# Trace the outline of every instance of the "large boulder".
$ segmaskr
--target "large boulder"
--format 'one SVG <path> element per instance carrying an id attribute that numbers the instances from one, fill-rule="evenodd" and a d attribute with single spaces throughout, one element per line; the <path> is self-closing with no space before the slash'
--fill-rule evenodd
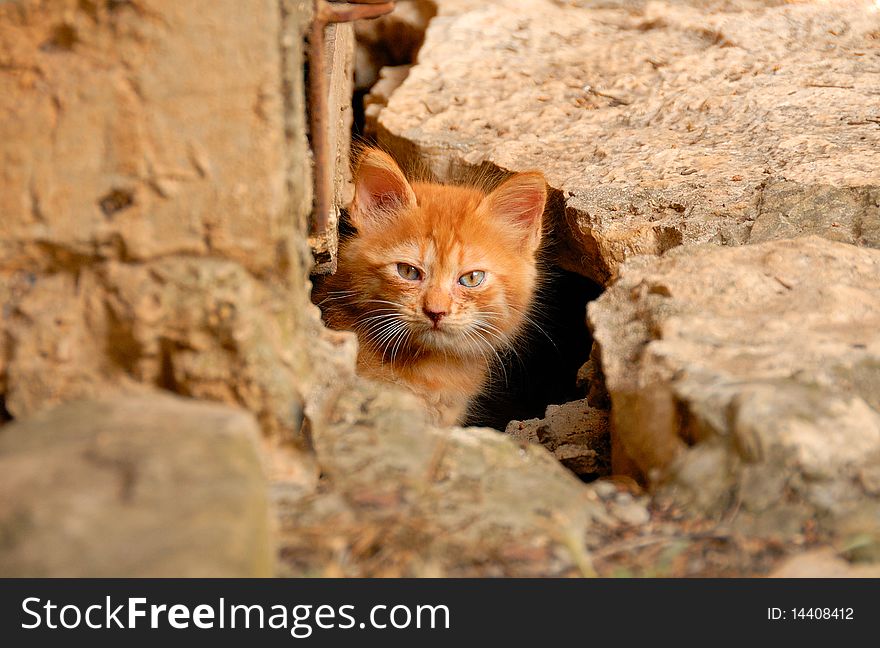
<path id="1" fill-rule="evenodd" d="M 162 395 L 99 401 L 76 401 L 0 428 L 0 575 L 38 577 L 265 577 L 274 574 L 275 558 L 267 483 L 259 453 L 259 429 L 254 418 L 243 410 Z"/>
<path id="2" fill-rule="evenodd" d="M 880 57 L 880 13 L 863 1 L 781 3 L 775 0 L 695 0 L 688 2 L 505 0 L 491 2 L 459 0 L 441 3 L 439 15 L 430 23 L 417 63 L 378 117 L 380 142 L 401 154 L 422 157 L 440 179 L 489 169 L 542 170 L 561 203 L 557 233 L 562 242 L 558 263 L 605 284 L 625 259 L 637 254 L 659 254 L 682 243 L 709 242 L 731 245 L 810 234 L 876 247 L 880 246 L 880 131 L 878 127 L 876 70 Z"/>
<path id="3" fill-rule="evenodd" d="M 877 533 L 880 528 L 880 505 L 877 467 L 880 463 L 880 251 L 811 237 L 731 248 L 708 245 L 677 248 L 660 258 L 638 257 L 625 263 L 618 281 L 589 307 L 589 320 L 595 336 L 610 397 L 617 469 L 630 467 L 672 495 L 689 510 L 715 515 L 736 511 L 740 519 L 766 520 L 778 531 L 795 528 L 811 517 L 846 533 Z"/>

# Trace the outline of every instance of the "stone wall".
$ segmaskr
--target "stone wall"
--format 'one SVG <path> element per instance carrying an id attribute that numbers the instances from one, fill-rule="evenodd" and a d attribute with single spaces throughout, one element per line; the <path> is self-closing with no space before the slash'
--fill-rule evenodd
<path id="1" fill-rule="evenodd" d="M 245 12 L 238 2 L 182 3 L 159 0 L 109 3 L 72 0 L 49 3 L 24 1 L 0 3 L 0 212 L 0 269 L 3 307 L 0 389 L 9 416 L 24 421 L 60 403 L 86 398 L 113 401 L 137 393 L 144 421 L 152 421 L 156 389 L 227 404 L 253 413 L 272 452 L 265 458 L 272 472 L 314 482 L 314 470 L 302 461 L 301 426 L 314 358 L 309 340 L 319 329 L 304 279 L 310 262 L 303 235 L 311 199 L 302 81 L 302 35 L 309 20 L 309 3 L 254 2 Z M 21 497 L 21 516 L 41 511 L 42 502 Z M 173 524 L 157 512 L 156 525 Z M 98 485 L 83 480 L 85 491 Z M 106 425 L 96 413 L 95 426 Z"/>
<path id="2" fill-rule="evenodd" d="M 325 331 L 309 299 L 307 225 L 312 197 L 303 82 L 304 36 L 311 17 L 311 2 L 288 0 L 183 3 L 164 0 L 117 2 L 18 0 L 0 3 L 0 295 L 3 307 L 0 343 L 0 394 L 11 422 L 0 428 L 0 573 L 22 575 L 464 574 L 592 574 L 583 534 L 592 508 L 580 483 L 539 448 L 527 449 L 488 430 L 432 430 L 408 396 L 366 384 L 354 377 L 354 337 Z M 342 106 L 352 54 L 340 32 L 330 42 L 337 107 Z M 348 122 L 334 119 L 337 201 L 344 200 Z"/>
<path id="3" fill-rule="evenodd" d="M 293 107 L 284 89 L 285 37 L 301 38 L 296 12 L 283 17 L 277 2 L 262 2 L 246 13 L 234 2 L 211 3 L 210 10 L 173 2 L 71 3 L 11 2 L 0 7 L 0 42 L 5 60 L 2 75 L 2 212 L 0 263 L 4 278 L 4 360 L 0 371 L 7 409 L 16 418 L 68 399 L 150 386 L 247 406 L 274 432 L 297 433 L 302 403 L 301 375 L 307 374 L 308 356 L 296 352 L 295 337 L 306 319 L 305 254 L 297 234 L 308 212 L 308 163 L 301 106 Z"/>
<path id="4" fill-rule="evenodd" d="M 598 345 L 583 376 L 586 397 L 501 434 L 488 429 L 432 428 L 410 395 L 365 382 L 354 376 L 354 336 L 324 330 L 309 295 L 312 171 L 306 124 L 304 39 L 313 6 L 308 0 L 233 2 L 14 0 L 0 3 L 0 398 L 0 575 L 236 575 L 417 576 L 765 573 L 800 547 L 830 544 L 846 560 L 877 560 L 878 533 L 877 275 L 878 135 L 869 68 L 878 58 L 877 17 L 864 3 L 692 2 L 688 3 L 443 0 L 409 76 L 372 115 L 387 146 L 423 158 L 441 179 L 472 168 L 542 169 L 554 190 L 559 265 L 611 286 L 589 311 Z M 650 498 L 626 481 L 580 482 L 564 465 L 585 475 L 606 474 L 607 423 L 625 472 L 648 480 Z M 345 108 L 352 50 L 343 30 L 330 40 L 335 106 Z M 347 108 L 334 120 L 336 209 L 346 196 Z M 657 552 L 667 545 L 682 548 L 677 568 Z"/>

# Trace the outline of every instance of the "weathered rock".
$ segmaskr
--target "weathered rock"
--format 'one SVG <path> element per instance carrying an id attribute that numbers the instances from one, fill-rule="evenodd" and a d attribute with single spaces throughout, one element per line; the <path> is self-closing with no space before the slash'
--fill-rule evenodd
<path id="1" fill-rule="evenodd" d="M 386 105 L 394 91 L 401 85 L 408 75 L 411 65 L 385 66 L 379 72 L 379 77 L 363 100 L 364 104 L 364 117 L 365 121 L 364 128 L 365 136 L 376 137 L 378 131 L 377 120 L 379 115 Z"/>
<path id="2" fill-rule="evenodd" d="M 282 530 L 282 556 L 292 574 L 364 576 L 513 576 L 590 575 L 593 571 L 584 544 L 585 529 L 593 516 L 604 516 L 603 506 L 587 496 L 587 488 L 541 448 L 521 445 L 493 430 L 473 428 L 436 429 L 427 425 L 425 414 L 412 395 L 393 392 L 360 382 L 338 384 L 334 394 L 309 414 L 314 425 L 314 444 L 328 494 L 299 500 L 286 506 Z"/>
<path id="3" fill-rule="evenodd" d="M 560 405 L 549 405 L 546 411 L 545 418 L 522 421 L 511 421 L 504 432 L 520 442 L 542 445 L 567 468 L 579 476 L 600 476 L 608 474 L 610 470 L 610 454 L 608 420 L 608 411 L 590 407 L 586 400 L 579 400 Z"/>
<path id="4" fill-rule="evenodd" d="M 576 378 L 577 387 L 587 396 L 587 403 L 592 407 L 606 410 L 610 408 L 610 402 L 601 368 L 601 362 L 597 345 L 593 344 L 590 351 L 590 358 L 579 368 Z"/>
<path id="5" fill-rule="evenodd" d="M 397 66 L 412 63 L 423 41 L 425 30 L 430 20 L 437 12 L 437 2 L 433 0 L 398 0 L 392 12 L 377 19 L 357 22 L 355 26 L 357 45 L 354 74 L 354 83 L 356 88 L 362 90 L 370 89 L 379 78 L 382 68 L 389 66 Z"/>
<path id="6" fill-rule="evenodd" d="M 647 497 L 635 498 L 630 493 L 624 492 L 619 492 L 616 496 L 613 504 L 610 508 L 613 516 L 622 522 L 631 526 L 637 527 L 646 523 L 650 520 L 650 514 L 647 508 Z"/>
<path id="7" fill-rule="evenodd" d="M 297 312 L 285 306 L 289 293 L 280 286 L 258 282 L 237 263 L 221 260 L 172 257 L 144 264 L 109 262 L 82 267 L 78 274 L 58 273 L 23 284 L 4 332 L 9 346 L 7 408 L 15 417 L 26 417 L 43 408 L 72 399 L 94 397 L 117 391 L 138 392 L 150 385 L 193 397 L 243 406 L 255 414 L 272 444 L 287 444 L 298 439 L 303 420 L 304 397 L 313 386 L 308 374 L 312 357 L 297 342 L 310 327 L 316 327 L 311 311 Z M 314 481 L 314 475 L 298 474 L 296 479 Z M 293 460 L 288 470 L 299 471 L 299 460 Z M 318 353 L 321 346 L 313 345 L 312 353 Z"/>
<path id="8" fill-rule="evenodd" d="M 289 183 L 292 164 L 285 135 L 286 101 L 279 77 L 282 66 L 282 23 L 277 1 L 263 0 L 246 13 L 235 0 L 212 2 L 208 21 L 200 7 L 167 0 L 110 3 L 69 0 L 47 3 L 28 1 L 0 3 L 0 167 L 0 214 L 0 259 L 4 268 L 40 269 L 77 266 L 95 257 L 139 261 L 172 254 L 224 256 L 262 275 L 279 271 L 291 235 Z"/>
<path id="9" fill-rule="evenodd" d="M 0 418 L 31 420 L 45 409 L 70 400 L 150 392 L 154 388 L 245 407 L 259 419 L 269 472 L 296 493 L 313 491 L 318 475 L 301 435 L 305 399 L 315 384 L 312 366 L 335 367 L 334 348 L 323 340 L 317 312 L 309 303 L 306 276 L 311 261 L 304 232 L 311 196 L 302 75 L 302 38 L 312 3 L 274 0 L 255 3 L 243 17 L 236 2 L 212 3 L 210 21 L 199 6 L 157 0 L 129 3 L 23 1 L 0 3 L 0 263 Z M 46 511 L 62 506 L 67 494 L 41 490 Z M 163 529 L 171 542 L 183 542 L 185 527 Z M 54 572 L 74 573 L 73 564 L 52 563 Z M 123 515 L 116 540 L 133 531 Z M 162 574 L 190 574 L 178 564 Z"/>
<path id="10" fill-rule="evenodd" d="M 275 556 L 270 536 L 270 516 L 267 485 L 258 451 L 259 428 L 252 416 L 240 410 L 168 396 L 154 395 L 106 401 L 76 401 L 0 428 L 0 573 L 4 576 L 57 577 L 263 577 L 273 575 Z"/>
<path id="11" fill-rule="evenodd" d="M 780 530 L 786 519 L 795 527 L 810 515 L 833 523 L 842 534 L 875 533 L 880 526 L 876 494 L 871 494 L 871 470 L 880 457 L 880 251 L 809 237 L 727 249 L 709 245 L 679 248 L 661 258 L 641 257 L 625 263 L 619 281 L 589 307 L 589 320 L 601 353 L 601 362 L 611 400 L 613 437 L 638 469 L 694 510 L 717 514 L 735 505 L 741 519 L 754 515 Z"/>
<path id="12" fill-rule="evenodd" d="M 46 2 L 27 1 L 0 4 L 0 195 L 0 296 L 2 300 L 0 386 L 9 413 L 18 418 L 67 400 L 158 387 L 195 397 L 242 405 L 255 413 L 276 446 L 298 441 L 311 364 L 325 347 L 312 341 L 321 327 L 308 301 L 307 252 L 302 231 L 311 199 L 302 86 L 301 36 L 308 12 L 290 2 L 260 1 L 242 17 L 237 2 L 212 3 L 210 22 L 199 7 L 161 0 L 136 3 Z"/>
<path id="13" fill-rule="evenodd" d="M 850 563 L 838 556 L 832 549 L 822 549 L 800 554 L 787 560 L 768 576 L 776 578 L 880 578 L 880 565 L 860 565 Z"/>
<path id="14" fill-rule="evenodd" d="M 739 244 L 812 233 L 873 247 L 880 247 L 880 131 L 878 127 L 876 70 L 880 64 L 880 14 L 864 1 L 780 3 L 775 1 L 673 2 L 506 0 L 491 3 L 463 0 L 440 3 L 440 14 L 430 24 L 417 64 L 379 116 L 380 142 L 403 156 L 422 156 L 440 179 L 487 165 L 513 171 L 540 169 L 565 202 L 557 229 L 563 240 L 559 261 L 565 268 L 607 283 L 623 260 L 636 254 L 659 254 L 682 243 L 705 242 Z"/>

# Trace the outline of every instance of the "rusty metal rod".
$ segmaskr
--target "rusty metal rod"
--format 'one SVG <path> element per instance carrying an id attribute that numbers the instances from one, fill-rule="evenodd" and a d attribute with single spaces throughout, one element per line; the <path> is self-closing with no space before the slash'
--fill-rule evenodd
<path id="1" fill-rule="evenodd" d="M 394 2 L 382 2 L 363 0 L 346 3 L 336 3 L 325 0 L 314 0 L 314 18 L 309 29 L 308 42 L 309 76 L 309 105 L 310 131 L 314 165 L 314 208 L 310 234 L 316 237 L 323 237 L 328 230 L 332 196 L 332 171 L 330 164 L 328 121 L 328 95 L 326 61 L 325 29 L 328 24 L 373 18 L 389 13 L 394 9 Z"/>

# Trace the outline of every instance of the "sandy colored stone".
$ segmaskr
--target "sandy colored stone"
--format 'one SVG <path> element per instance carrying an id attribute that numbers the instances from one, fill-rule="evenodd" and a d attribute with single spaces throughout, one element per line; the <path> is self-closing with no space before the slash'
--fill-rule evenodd
<path id="1" fill-rule="evenodd" d="M 273 574 L 275 559 L 266 480 L 259 454 L 259 429 L 253 417 L 241 410 L 158 394 L 113 400 L 73 402 L 2 427 L 0 437 L 0 575 L 38 577 L 265 577 Z"/>
<path id="2" fill-rule="evenodd" d="M 368 94 L 364 96 L 364 116 L 365 122 L 364 127 L 365 135 L 371 137 L 377 137 L 377 118 L 386 105 L 394 91 L 401 85 L 408 75 L 411 65 L 384 66 L 379 72 L 379 76 L 375 84 L 371 86 Z"/>
<path id="3" fill-rule="evenodd" d="M 779 578 L 880 578 L 880 565 L 862 565 L 850 563 L 840 557 L 832 549 L 821 549 L 800 554 L 787 560 L 772 572 L 768 577 Z"/>
<path id="4" fill-rule="evenodd" d="M 398 0 L 392 12 L 377 19 L 359 21 L 354 24 L 357 44 L 354 73 L 354 84 L 358 90 L 371 90 L 380 77 L 382 68 L 389 66 L 397 66 L 412 63 L 415 59 L 430 20 L 437 12 L 438 1 L 434 0 Z"/>
<path id="5" fill-rule="evenodd" d="M 475 428 L 436 429 L 427 424 L 425 414 L 412 395 L 386 391 L 359 381 L 340 385 L 309 413 L 314 425 L 313 440 L 327 495 L 302 499 L 287 507 L 282 527 L 282 555 L 291 574 L 362 576 L 571 576 L 593 574 L 585 543 L 585 530 L 594 516 L 605 515 L 603 506 L 588 496 L 587 488 L 542 448 L 520 444 L 494 430 Z"/>
<path id="6" fill-rule="evenodd" d="M 301 40 L 308 13 L 294 2 L 259 1 L 243 16 L 237 2 L 212 3 L 209 21 L 199 6 L 154 0 L 135 3 L 18 1 L 0 4 L 0 213 L 0 274 L 2 309 L 0 385 L 7 409 L 18 418 L 65 401 L 157 387 L 189 396 L 244 406 L 254 413 L 275 446 L 299 444 L 304 399 L 311 388 L 310 367 L 324 347 L 311 341 L 320 329 L 304 275 L 311 262 L 302 233 L 311 195 L 304 122 Z"/>
<path id="7" fill-rule="evenodd" d="M 279 266 L 278 250 L 289 238 L 287 157 L 281 72 L 281 14 L 276 1 L 262 0 L 245 12 L 232 0 L 211 3 L 210 20 L 199 6 L 164 0 L 110 3 L 63 0 L 49 3 L 29 1 L 4 2 L 0 7 L 0 182 L 0 257 L 4 265 L 32 269 L 66 263 L 58 257 L 142 260 L 172 254 L 211 254 L 233 259 L 258 273 L 275 272 Z"/>
<path id="8" fill-rule="evenodd" d="M 39 410 L 72 399 L 93 397 L 115 391 L 139 391 L 151 385 L 196 398 L 245 406 L 257 416 L 266 432 L 277 439 L 297 439 L 302 425 L 304 400 L 311 384 L 307 374 L 313 358 L 298 345 L 303 331 L 314 325 L 312 310 L 297 313 L 286 306 L 289 293 L 280 286 L 258 282 L 237 263 L 219 260 L 171 257 L 146 264 L 108 262 L 82 268 L 77 275 L 62 273 L 34 278 L 21 289 L 4 331 L 9 347 L 6 406 L 15 417 L 25 417 Z"/>
<path id="9" fill-rule="evenodd" d="M 463 0 L 440 3 L 440 13 L 430 24 L 416 66 L 379 116 L 380 141 L 403 156 L 423 157 L 440 179 L 485 166 L 514 171 L 540 169 L 565 203 L 556 229 L 567 243 L 558 257 L 563 267 L 607 284 L 625 258 L 640 254 L 658 254 L 684 243 L 707 242 L 731 245 L 809 234 L 880 248 L 880 142 L 877 72 L 880 67 L 880 13 L 866 0 L 833 2 L 642 2 L 506 0 L 491 3 Z"/>
<path id="10" fill-rule="evenodd" d="M 855 477 L 880 460 L 880 251 L 811 237 L 732 248 L 719 248 L 709 245 L 679 248 L 659 258 L 639 257 L 624 264 L 619 281 L 589 307 L 589 321 L 600 349 L 602 367 L 612 402 L 612 423 L 615 436 L 643 474 L 666 487 L 691 510 L 717 513 L 731 507 L 772 520 L 781 515 L 795 521 L 811 516 L 840 519 L 857 514 L 877 527 L 876 501 Z"/>
<path id="11" fill-rule="evenodd" d="M 568 469 L 580 476 L 598 476 L 607 475 L 610 470 L 610 457 L 608 411 L 592 408 L 585 399 L 560 405 L 549 405 L 543 419 L 533 419 L 522 421 L 511 421 L 506 428 L 505 433 L 522 442 L 542 445 Z"/>

